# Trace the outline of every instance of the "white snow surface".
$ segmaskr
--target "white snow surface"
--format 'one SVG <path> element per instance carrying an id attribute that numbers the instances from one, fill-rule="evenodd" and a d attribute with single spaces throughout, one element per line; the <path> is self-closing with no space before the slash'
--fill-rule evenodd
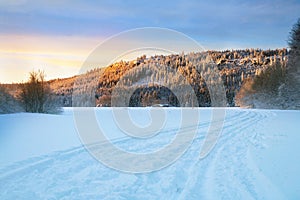
<path id="1" fill-rule="evenodd" d="M 65 108 L 62 115 L 31 114 L 27 113 L 0 115 L 0 199 L 192 199 L 300 199 L 300 111 L 259 110 L 251 109 L 225 108 L 226 116 L 222 133 L 212 151 L 204 159 L 199 159 L 200 150 L 212 118 L 211 114 L 212 108 L 200 108 L 200 123 L 192 125 L 199 130 L 192 144 L 185 153 L 172 164 L 160 170 L 148 173 L 126 173 L 107 167 L 88 153 L 81 141 L 76 129 L 72 109 Z M 97 119 L 107 136 L 117 147 L 129 151 L 146 153 L 161 148 L 172 140 L 180 123 L 180 108 L 164 108 L 167 116 L 164 129 L 155 136 L 140 142 L 127 136 L 120 131 L 114 123 L 111 108 L 94 108 Z M 147 114 L 150 108 L 131 108 L 130 114 L 133 121 L 143 127 L 152 121 Z"/>

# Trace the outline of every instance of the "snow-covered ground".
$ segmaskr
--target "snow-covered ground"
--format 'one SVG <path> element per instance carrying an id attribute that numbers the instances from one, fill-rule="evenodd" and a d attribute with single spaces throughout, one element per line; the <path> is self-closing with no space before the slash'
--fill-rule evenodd
<path id="1" fill-rule="evenodd" d="M 81 143 L 76 128 L 72 110 L 68 109 L 61 115 L 28 114 L 28 113 L 0 115 L 0 199 L 273 199 L 300 199 L 300 111 L 256 110 L 226 108 L 226 115 L 222 133 L 212 151 L 203 159 L 198 158 L 209 126 L 212 118 L 212 109 L 204 108 L 200 110 L 200 123 L 191 125 L 199 131 L 188 150 L 172 164 L 162 169 L 148 173 L 126 173 L 109 168 L 95 159 L 85 148 Z M 111 108 L 96 108 L 97 119 L 106 134 L 118 148 L 135 152 L 152 152 L 167 145 L 174 137 L 180 123 L 180 109 L 172 108 L 163 108 L 166 112 L 167 119 L 163 130 L 153 137 L 145 139 L 141 142 L 126 136 L 113 124 Z M 144 125 L 151 122 L 148 114 L 149 108 L 131 109 L 131 117 L 137 123 Z"/>

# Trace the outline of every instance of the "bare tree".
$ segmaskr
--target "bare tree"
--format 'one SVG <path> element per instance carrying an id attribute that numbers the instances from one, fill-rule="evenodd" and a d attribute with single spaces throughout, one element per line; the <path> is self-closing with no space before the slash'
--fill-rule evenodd
<path id="1" fill-rule="evenodd" d="M 45 80 L 45 76 L 44 72 L 39 70 L 40 71 L 34 72 L 36 71 L 30 72 L 30 75 L 29 80 L 27 83 L 21 84 L 21 92 L 19 98 L 25 111 L 27 112 L 36 113 L 57 113 L 61 111 L 60 107 L 58 107 L 52 95 L 50 88 L 48 84 Z"/>

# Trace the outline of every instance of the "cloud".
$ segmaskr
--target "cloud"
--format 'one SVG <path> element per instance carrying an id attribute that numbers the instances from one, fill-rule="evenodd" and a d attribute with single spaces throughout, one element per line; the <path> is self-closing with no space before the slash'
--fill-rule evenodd
<path id="1" fill-rule="evenodd" d="M 74 74 L 73 70 L 78 60 L 85 56 L 101 41 L 119 32 L 141 27 L 159 27 L 173 29 L 184 33 L 196 40 L 207 49 L 262 48 L 264 49 L 286 47 L 286 40 L 291 27 L 299 17 L 300 1 L 296 0 L 270 0 L 262 1 L 258 0 L 250 1 L 229 0 L 205 1 L 194 0 L 186 1 L 175 0 L 171 1 L 161 1 L 156 0 L 150 1 L 142 0 L 138 1 L 104 0 L 99 1 L 87 0 L 55 0 L 51 1 L 27 0 L 14 0 L 10 1 L 0 1 L 0 46 L 1 81 L 10 81 L 9 76 L 5 76 L 8 67 L 25 75 L 32 66 L 45 66 L 51 77 L 59 75 L 64 76 Z M 23 79 L 21 75 L 16 80 Z M 61 59 L 65 56 L 65 60 Z"/>
<path id="2" fill-rule="evenodd" d="M 97 35 L 108 36 L 115 33 L 129 29 L 146 26 L 154 26 L 170 28 L 195 36 L 200 33 L 205 34 L 204 36 L 209 36 L 215 34 L 219 37 L 241 35 L 266 33 L 276 30 L 285 30 L 289 28 L 292 22 L 296 20 L 298 11 L 300 8 L 300 1 L 240 1 L 236 0 L 232 1 L 181 1 L 177 0 L 171 1 L 107 1 L 85 1 L 81 0 L 77 1 L 66 0 L 60 1 L 49 1 L 47 2 L 35 0 L 9 1 L 1 3 L 1 9 L 2 27 L 1 32 L 10 33 L 48 34 L 55 35 Z M 219 34 L 215 29 L 223 31 Z"/>

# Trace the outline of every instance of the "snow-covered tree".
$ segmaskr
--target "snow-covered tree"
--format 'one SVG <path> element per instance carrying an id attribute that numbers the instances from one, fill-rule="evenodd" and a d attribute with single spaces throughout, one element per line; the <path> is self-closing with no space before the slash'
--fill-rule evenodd
<path id="1" fill-rule="evenodd" d="M 290 33 L 289 39 L 288 42 L 290 49 L 290 60 L 292 61 L 291 65 L 298 64 L 299 66 L 300 58 L 300 17 L 297 22 L 293 27 Z M 298 65 L 297 67 L 299 67 Z"/>

